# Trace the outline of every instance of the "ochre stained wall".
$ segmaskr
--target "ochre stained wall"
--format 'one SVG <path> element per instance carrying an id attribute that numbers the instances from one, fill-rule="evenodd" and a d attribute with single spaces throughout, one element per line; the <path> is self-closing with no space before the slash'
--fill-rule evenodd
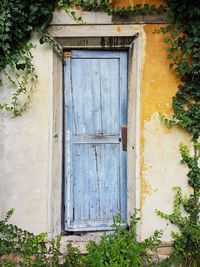
<path id="1" fill-rule="evenodd" d="M 155 210 L 159 209 L 167 212 L 171 212 L 174 195 L 173 186 L 181 185 L 187 193 L 187 182 L 186 178 L 187 168 L 180 164 L 179 144 L 182 142 L 188 144 L 190 137 L 183 131 L 175 127 L 171 129 L 169 129 L 161 123 L 159 115 L 160 112 L 171 115 L 172 113 L 172 98 L 175 94 L 179 83 L 179 79 L 175 75 L 172 70 L 169 70 L 169 62 L 166 57 L 166 46 L 164 42 L 164 36 L 159 29 L 165 25 L 159 25 L 153 24 L 144 26 L 144 34 L 145 38 L 142 75 L 141 92 L 141 110 L 140 124 L 141 129 L 140 142 L 140 157 L 141 165 L 140 172 L 141 190 L 140 194 L 141 224 L 141 237 L 144 238 L 151 234 L 153 229 L 165 229 L 164 235 L 166 240 L 170 240 L 170 234 L 171 228 L 167 226 L 165 220 L 161 219 L 155 214 Z"/>
<path id="2" fill-rule="evenodd" d="M 142 76 L 141 97 L 141 209 L 145 201 L 146 196 L 150 193 L 150 189 L 146 180 L 145 181 L 144 173 L 147 168 L 145 164 L 144 158 L 145 136 L 144 137 L 145 124 L 153 119 L 151 118 L 156 114 L 162 113 L 166 113 L 170 115 L 172 112 L 172 98 L 175 94 L 177 89 L 178 84 L 178 80 L 175 76 L 172 70 L 169 70 L 168 63 L 166 59 L 166 47 L 163 41 L 163 36 L 159 30 L 163 25 L 154 25 L 145 25 L 144 30 L 146 38 L 145 47 Z M 164 132 L 169 133 L 170 131 L 167 127 Z M 154 138 L 157 138 L 156 134 Z M 153 150 L 152 155 L 153 157 Z"/>
<path id="3" fill-rule="evenodd" d="M 159 209 L 166 212 L 171 212 L 174 195 L 173 187 L 180 185 L 186 194 L 188 191 L 186 175 L 187 173 L 187 168 L 180 164 L 179 144 L 182 143 L 189 145 L 190 136 L 183 131 L 175 127 L 171 129 L 167 128 L 161 123 L 159 113 L 161 112 L 171 116 L 172 112 L 172 97 L 175 95 L 179 81 L 172 70 L 169 70 L 169 62 L 167 59 L 166 45 L 164 42 L 164 37 L 160 29 L 165 26 L 160 24 L 143 25 L 144 42 L 143 47 L 141 90 L 140 117 L 140 201 L 141 217 L 139 231 L 141 239 L 145 238 L 152 234 L 152 231 L 158 229 L 164 229 L 164 240 L 168 241 L 171 237 L 170 234 L 172 227 L 168 226 L 167 222 L 156 215 L 155 210 Z M 116 6 L 128 6 L 138 4 L 154 4 L 158 6 L 162 4 L 166 6 L 166 0 L 114 0 L 113 3 Z"/>

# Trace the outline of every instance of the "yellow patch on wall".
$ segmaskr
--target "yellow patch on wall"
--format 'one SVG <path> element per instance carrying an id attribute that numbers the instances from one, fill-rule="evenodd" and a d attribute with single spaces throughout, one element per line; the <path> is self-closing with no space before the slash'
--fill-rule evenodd
<path id="1" fill-rule="evenodd" d="M 147 144 L 145 138 L 144 134 L 145 122 L 150 121 L 153 114 L 160 112 L 171 114 L 172 110 L 171 103 L 172 105 L 172 97 L 175 95 L 179 81 L 174 75 L 173 71 L 169 70 L 169 62 L 166 55 L 166 46 L 164 42 L 164 38 L 165 38 L 160 30 L 163 25 L 151 24 L 153 25 L 145 25 L 144 29 L 146 40 L 144 50 L 143 66 L 141 90 L 141 210 L 146 198 L 152 191 L 147 178 L 148 173 L 146 170 L 147 166 L 144 157 L 144 149 Z M 165 127 L 164 127 L 166 135 L 170 131 Z M 156 137 L 159 139 L 159 136 Z"/>
<path id="2" fill-rule="evenodd" d="M 154 24 L 152 25 L 145 25 L 144 30 L 146 37 L 145 55 L 143 65 L 142 90 L 142 105 L 141 109 L 142 117 L 142 121 L 149 120 L 154 112 L 162 112 L 171 113 L 172 111 L 171 105 L 172 101 L 172 97 L 175 95 L 179 81 L 172 70 L 169 70 L 169 62 L 167 59 L 167 54 L 166 49 L 167 47 L 164 42 L 164 37 L 160 30 L 163 25 L 158 25 Z"/>

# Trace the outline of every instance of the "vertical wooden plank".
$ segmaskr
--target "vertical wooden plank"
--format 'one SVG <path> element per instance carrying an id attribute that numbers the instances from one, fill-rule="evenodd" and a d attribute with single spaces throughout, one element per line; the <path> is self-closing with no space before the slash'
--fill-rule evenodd
<path id="1" fill-rule="evenodd" d="M 71 180 L 72 176 L 71 171 L 72 164 L 71 157 L 71 149 L 72 143 L 71 145 L 72 134 L 71 129 L 73 128 L 72 125 L 72 108 L 71 87 L 71 60 L 70 58 L 66 58 L 64 63 L 65 81 L 64 80 L 65 90 L 64 96 L 65 112 L 64 116 L 65 124 L 65 162 L 64 166 L 65 172 L 65 206 L 66 210 L 65 215 L 65 221 L 67 228 L 68 226 L 69 228 L 72 217 L 71 208 L 71 204 L 73 203 L 72 199 L 73 195 L 71 191 Z"/>
<path id="2" fill-rule="evenodd" d="M 101 181 L 101 186 L 100 190 L 101 194 L 101 218 L 106 219 L 112 223 L 112 217 L 118 213 L 119 205 L 118 191 L 119 191 L 118 183 L 119 175 L 118 169 L 119 161 L 119 145 L 110 144 L 106 144 L 104 145 L 99 147 L 99 150 L 101 150 L 101 156 L 103 160 L 99 160 L 99 166 Z"/>
<path id="3" fill-rule="evenodd" d="M 106 134 L 118 134 L 119 132 L 119 59 L 102 59 L 100 62 L 99 70 L 101 82 L 101 99 L 102 113 L 103 129 L 103 133 Z"/>
<path id="4" fill-rule="evenodd" d="M 91 62 L 91 81 L 92 81 L 91 86 L 93 105 L 93 113 L 94 129 L 94 133 L 103 133 L 102 124 L 102 118 L 101 113 L 102 115 L 101 98 L 101 75 L 99 71 L 99 67 L 100 61 L 99 59 L 92 59 Z"/>
<path id="5" fill-rule="evenodd" d="M 84 133 L 86 132 L 84 119 L 85 117 L 85 112 L 83 98 L 86 103 L 85 91 L 86 81 L 87 80 L 88 82 L 89 77 L 83 75 L 83 63 L 76 59 L 72 59 L 72 74 L 73 94 L 73 101 L 74 111 L 73 115 L 74 125 L 74 133 L 75 135 L 79 134 Z"/>
<path id="6" fill-rule="evenodd" d="M 90 159 L 89 150 L 88 145 L 74 145 L 73 148 L 73 152 L 74 180 L 74 188 L 73 192 L 74 194 L 74 203 L 73 207 L 74 215 L 74 221 L 76 221 L 87 220 L 88 218 L 89 209 L 88 205 L 89 191 L 89 171 L 91 167 L 86 159 Z"/>
<path id="7" fill-rule="evenodd" d="M 120 52 L 120 104 L 120 126 L 127 125 L 127 113 L 128 101 L 127 97 L 128 93 L 127 91 L 128 85 L 128 75 L 127 68 L 128 70 L 127 53 L 125 52 Z M 123 145 L 121 141 L 120 148 L 120 179 L 119 183 L 121 204 L 121 210 L 122 218 L 125 222 L 127 219 L 127 152 L 123 150 Z M 120 133 L 121 135 L 121 130 Z"/>
<path id="8" fill-rule="evenodd" d="M 73 91 L 74 108 L 75 112 L 74 115 L 74 119 L 77 125 L 77 133 L 75 134 L 80 134 L 97 133 L 101 132 L 101 128 L 100 105 L 100 74 L 98 70 L 98 59 L 73 59 L 72 62 Z"/>

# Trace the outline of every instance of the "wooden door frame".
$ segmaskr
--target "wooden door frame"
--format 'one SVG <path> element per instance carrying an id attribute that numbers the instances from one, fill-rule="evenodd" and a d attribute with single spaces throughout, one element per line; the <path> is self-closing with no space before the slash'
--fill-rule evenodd
<path id="1" fill-rule="evenodd" d="M 139 25 L 89 25 L 85 24 L 81 25 L 77 24 L 72 26 L 69 25 L 51 26 L 50 31 L 51 35 L 60 43 L 62 49 L 77 48 L 103 49 L 107 48 L 120 49 L 128 49 L 129 53 L 128 59 L 129 63 L 128 86 L 128 133 L 127 156 L 127 185 L 128 189 L 127 196 L 127 213 L 128 221 L 135 208 L 136 209 L 140 208 L 140 89 L 142 62 L 142 54 L 144 42 L 144 36 L 143 27 Z M 50 126 L 50 137 L 52 141 L 50 149 L 50 162 L 49 173 L 50 177 L 49 188 L 49 218 L 48 231 L 50 236 L 54 236 L 62 232 L 62 224 L 63 220 L 62 209 L 63 158 L 63 72 L 62 59 L 53 51 L 53 77 L 52 100 L 51 106 L 52 110 L 52 123 Z M 94 42 L 94 38 L 113 38 L 128 37 L 132 38 L 132 42 L 128 44 L 112 42 L 112 48 L 108 41 L 108 46 L 102 46 L 102 43 L 98 41 Z M 89 42 L 76 43 L 81 37 Z M 76 40 L 73 47 L 72 40 Z M 70 30 L 71 26 L 75 31 Z"/>

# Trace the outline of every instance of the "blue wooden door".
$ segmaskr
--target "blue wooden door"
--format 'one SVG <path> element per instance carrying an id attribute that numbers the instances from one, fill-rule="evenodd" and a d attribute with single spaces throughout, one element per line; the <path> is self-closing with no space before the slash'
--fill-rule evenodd
<path id="1" fill-rule="evenodd" d="M 65 169 L 65 229 L 69 231 L 77 231 L 102 230 L 109 229 L 113 222 L 113 216 L 117 214 L 121 211 L 122 217 L 126 221 L 127 205 L 126 206 L 127 193 L 126 154 L 122 147 L 121 136 L 121 127 L 127 124 L 127 52 L 111 51 L 99 51 L 73 50 L 70 57 L 65 59 Z"/>

